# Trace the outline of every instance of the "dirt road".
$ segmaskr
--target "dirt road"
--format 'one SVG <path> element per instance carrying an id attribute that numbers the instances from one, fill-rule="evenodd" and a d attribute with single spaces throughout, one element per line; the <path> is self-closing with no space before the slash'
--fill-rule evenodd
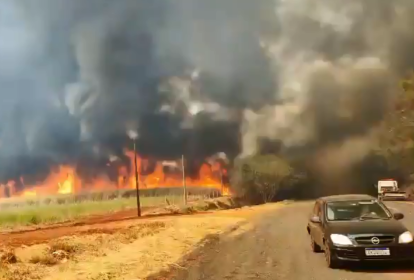
<path id="1" fill-rule="evenodd" d="M 264 214 L 253 219 L 250 226 L 242 228 L 231 236 L 225 236 L 214 244 L 205 248 L 196 256 L 187 269 L 177 270 L 174 280 L 227 280 L 231 279 L 240 280 L 257 279 L 306 280 L 332 279 L 343 280 L 369 280 L 414 279 L 414 268 L 377 265 L 372 265 L 368 267 L 351 267 L 346 270 L 331 270 L 326 267 L 323 254 L 316 254 L 311 251 L 306 230 L 307 217 L 312 207 L 312 202 L 295 203 L 273 212 Z M 414 204 L 403 202 L 392 202 L 387 205 L 397 209 L 405 214 L 404 222 L 410 230 L 414 231 Z"/>

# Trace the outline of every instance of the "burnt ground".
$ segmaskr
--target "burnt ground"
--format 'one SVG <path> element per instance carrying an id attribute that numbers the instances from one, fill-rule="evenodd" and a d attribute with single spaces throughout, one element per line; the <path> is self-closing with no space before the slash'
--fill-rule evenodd
<path id="1" fill-rule="evenodd" d="M 391 265 L 377 264 L 353 266 L 339 270 L 333 270 L 326 267 L 323 254 L 316 254 L 311 251 L 306 229 L 307 218 L 312 206 L 312 202 L 297 202 L 276 210 L 250 219 L 251 227 L 240 234 L 209 237 L 206 244 L 201 248 L 191 253 L 186 257 L 181 265 L 162 274 L 154 275 L 147 279 L 202 280 L 227 280 L 231 279 L 238 280 L 258 279 L 313 280 L 327 279 L 350 280 L 367 280 L 414 279 L 414 267 L 406 264 Z M 405 214 L 404 222 L 409 229 L 414 231 L 414 204 L 405 202 L 389 202 L 387 206 L 397 209 Z"/>

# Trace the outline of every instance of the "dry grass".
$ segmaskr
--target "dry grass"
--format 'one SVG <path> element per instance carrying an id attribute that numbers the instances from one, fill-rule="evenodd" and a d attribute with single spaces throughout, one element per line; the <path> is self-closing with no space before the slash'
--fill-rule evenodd
<path id="1" fill-rule="evenodd" d="M 205 238 L 206 235 L 219 233 L 225 227 L 238 221 L 238 219 L 233 219 L 207 218 L 180 218 L 163 226 L 161 230 L 157 227 L 157 231 L 141 229 L 134 231 L 152 233 L 136 238 L 134 233 L 119 233 L 110 239 L 104 240 L 102 250 L 100 256 L 92 256 L 88 254 L 79 255 L 77 264 L 69 269 L 56 271 L 53 277 L 61 277 L 56 279 L 66 279 L 70 280 L 75 279 L 92 279 L 96 280 L 113 279 L 140 279 L 145 277 L 162 269 L 166 269 L 170 266 L 176 264 L 182 256 L 192 250 L 193 246 Z M 50 277 L 45 279 L 51 280 L 54 278 Z M 129 244 L 124 244 L 126 239 Z"/>
<path id="2" fill-rule="evenodd" d="M 36 245 L 15 250 L 20 263 L 6 266 L 0 274 L 0 280 L 22 280 L 31 279 L 54 280 L 96 280 L 119 279 L 142 279 L 151 274 L 175 265 L 176 266 L 182 256 L 192 250 L 194 246 L 208 235 L 217 235 L 230 224 L 234 224 L 240 220 L 236 218 L 231 219 L 208 217 L 194 217 L 190 218 L 182 217 L 165 221 L 161 220 L 143 224 L 139 224 L 111 233 L 96 233 L 85 236 L 75 236 L 63 238 L 46 245 Z M 58 257 L 56 252 L 60 252 Z"/>
<path id="3" fill-rule="evenodd" d="M 104 280 L 115 279 L 120 280 L 145 279 L 150 275 L 173 268 L 184 269 L 180 265 L 183 256 L 193 251 L 196 246 L 203 246 L 202 241 L 208 239 L 234 238 L 246 231 L 251 229 L 252 224 L 248 223 L 239 226 L 241 221 L 245 221 L 252 215 L 257 215 L 283 207 L 283 204 L 270 204 L 257 207 L 248 207 L 240 209 L 217 212 L 213 214 L 198 216 L 184 216 L 159 219 L 144 223 L 138 221 L 116 230 L 107 229 L 100 231 L 91 231 L 88 235 L 64 237 L 49 243 L 17 248 L 15 252 L 17 263 L 4 265 L 0 270 L 0 280 Z M 230 233 L 223 237 L 222 232 L 227 231 L 229 227 L 235 229 Z"/>
<path id="4" fill-rule="evenodd" d="M 12 267 L 5 269 L 0 270 L 0 279 L 3 280 L 41 280 L 42 278 L 42 274 L 36 271 L 35 272 L 36 267 L 29 267 L 19 266 L 17 267 Z"/>
<path id="5" fill-rule="evenodd" d="M 54 256 L 47 254 L 39 254 L 41 255 L 36 255 L 31 258 L 30 261 L 31 263 L 35 264 L 39 264 L 49 266 L 55 265 L 59 263 L 59 262 Z"/>
<path id="6" fill-rule="evenodd" d="M 44 251 L 39 254 L 32 255 L 28 262 L 35 264 L 39 264 L 48 266 L 52 266 L 57 264 L 66 262 L 67 260 L 77 252 L 78 252 L 83 248 L 78 244 L 74 244 L 67 241 L 62 240 L 58 240 L 51 243 Z"/>
<path id="7" fill-rule="evenodd" d="M 166 224 L 162 222 L 152 222 L 137 226 L 133 226 L 119 230 L 119 231 L 103 233 L 93 233 L 90 235 L 83 238 L 77 237 L 68 237 L 59 239 L 50 243 L 46 246 L 38 246 L 27 255 L 22 258 L 27 260 L 29 263 L 47 266 L 52 266 L 66 262 L 71 259 L 76 259 L 76 255 L 83 252 L 90 252 L 99 255 L 100 251 L 103 247 L 109 247 L 114 248 L 120 246 L 114 246 L 112 245 L 129 244 L 140 238 L 156 234 L 165 228 Z"/>
<path id="8" fill-rule="evenodd" d="M 80 250 L 81 248 L 82 247 L 76 244 L 72 244 L 68 242 L 63 240 L 64 241 L 54 241 L 54 242 L 50 244 L 49 250 L 48 250 L 50 254 L 52 254 L 57 251 L 63 251 L 68 254 L 73 254 Z"/>
<path id="9" fill-rule="evenodd" d="M 230 197 L 223 197 L 219 198 L 200 200 L 194 202 L 187 205 L 169 205 L 163 209 L 172 214 L 190 214 L 198 212 L 217 210 L 226 210 L 231 209 L 238 208 L 243 206 L 240 201 L 236 201 L 236 200 Z"/>
<path id="10" fill-rule="evenodd" d="M 142 237 L 153 235 L 165 228 L 165 223 L 161 222 L 152 222 L 126 228 L 113 233 L 112 232 L 103 234 L 93 234 L 83 240 L 78 237 L 74 237 L 64 238 L 51 242 L 47 247 L 37 250 L 29 257 L 28 262 L 34 264 L 49 266 L 65 263 L 69 260 L 75 258 L 76 260 L 76 255 L 83 252 L 91 252 L 99 255 L 99 251 L 101 250 L 103 245 L 107 245 L 107 247 L 113 247 L 110 243 L 113 245 L 117 243 L 122 244 L 129 244 Z M 94 239 L 90 240 L 91 236 Z"/>
<path id="11" fill-rule="evenodd" d="M 115 239 L 124 244 L 128 244 L 133 242 L 138 239 L 143 237 L 153 235 L 158 233 L 164 229 L 165 229 L 166 225 L 164 222 L 151 222 L 153 223 L 148 223 L 141 226 L 136 227 L 132 227 L 122 230 L 115 234 Z"/>
<path id="12" fill-rule="evenodd" d="M 13 249 L 6 249 L 0 251 L 0 266 L 2 266 L 16 263 L 17 262 L 17 258 Z"/>

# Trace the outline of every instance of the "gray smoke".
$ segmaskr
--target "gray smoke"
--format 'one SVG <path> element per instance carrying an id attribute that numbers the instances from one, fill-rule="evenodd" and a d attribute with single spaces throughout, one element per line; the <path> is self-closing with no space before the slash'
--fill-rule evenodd
<path id="1" fill-rule="evenodd" d="M 137 131 L 139 152 L 168 158 L 183 153 L 200 158 L 222 151 L 234 156 L 241 152 L 245 155 L 257 153 L 260 149 L 259 140 L 263 138 L 282 142 L 285 147 L 334 147 L 356 137 L 365 137 L 383 117 L 391 103 L 396 80 L 414 65 L 414 35 L 411 16 L 414 6 L 411 0 L 288 0 L 209 0 L 142 1 L 138 0 L 41 0 L 33 2 L 22 0 L 5 0 L 0 3 L 0 158 L 2 179 L 30 172 L 36 166 L 72 161 L 87 157 L 119 155 L 125 146 L 131 145 L 127 131 Z"/>
<path id="2" fill-rule="evenodd" d="M 414 5 L 407 1 L 362 1 L 354 0 L 345 2 L 316 0 L 306 1 L 281 1 L 277 10 L 280 29 L 279 36 L 266 44 L 270 56 L 279 67 L 278 94 L 283 100 L 280 104 L 268 106 L 257 113 L 249 112 L 246 116 L 247 124 L 245 142 L 252 149 L 246 152 L 254 153 L 257 149 L 254 144 L 257 137 L 269 137 L 282 140 L 288 146 L 308 145 L 312 142 L 316 145 L 323 145 L 341 142 L 352 136 L 364 135 L 383 118 L 392 100 L 392 92 L 396 90 L 396 79 L 412 66 L 403 58 L 411 56 L 411 51 L 396 52 L 395 47 L 401 44 L 400 30 L 409 27 L 411 22 L 409 15 L 403 16 L 398 9 L 412 9 Z"/>
<path id="3" fill-rule="evenodd" d="M 277 11 L 280 29 L 279 37 L 265 43 L 271 57 L 279 67 L 278 94 L 282 100 L 280 104 L 268 106 L 257 112 L 248 112 L 246 116 L 244 140 L 246 154 L 256 153 L 260 148 L 255 140 L 260 137 L 283 141 L 284 146 L 295 150 L 302 146 L 312 170 L 316 169 L 329 187 L 348 189 L 356 184 L 354 176 L 351 172 L 352 166 L 364 159 L 375 144 L 375 128 L 393 104 L 393 93 L 397 92 L 398 80 L 413 66 L 411 46 L 414 33 L 409 30 L 413 20 L 409 15 L 414 7 L 414 3 L 407 1 L 325 1 L 321 0 L 305 1 L 281 1 Z"/>

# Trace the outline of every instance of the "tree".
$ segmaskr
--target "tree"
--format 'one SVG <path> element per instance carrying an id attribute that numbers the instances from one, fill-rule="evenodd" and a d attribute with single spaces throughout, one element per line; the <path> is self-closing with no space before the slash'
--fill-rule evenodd
<path id="1" fill-rule="evenodd" d="M 396 95 L 395 105 L 385 118 L 380 129 L 379 140 L 379 146 L 378 153 L 384 157 L 390 170 L 397 170 L 403 173 L 408 177 L 410 176 L 414 169 L 414 73 L 400 83 L 401 90 Z"/>
<path id="2" fill-rule="evenodd" d="M 281 187 L 290 184 L 293 179 L 293 168 L 282 158 L 272 155 L 259 155 L 237 160 L 232 178 L 232 185 L 235 186 L 236 190 L 240 195 L 251 198 L 260 200 L 265 203 L 272 201 Z"/>

